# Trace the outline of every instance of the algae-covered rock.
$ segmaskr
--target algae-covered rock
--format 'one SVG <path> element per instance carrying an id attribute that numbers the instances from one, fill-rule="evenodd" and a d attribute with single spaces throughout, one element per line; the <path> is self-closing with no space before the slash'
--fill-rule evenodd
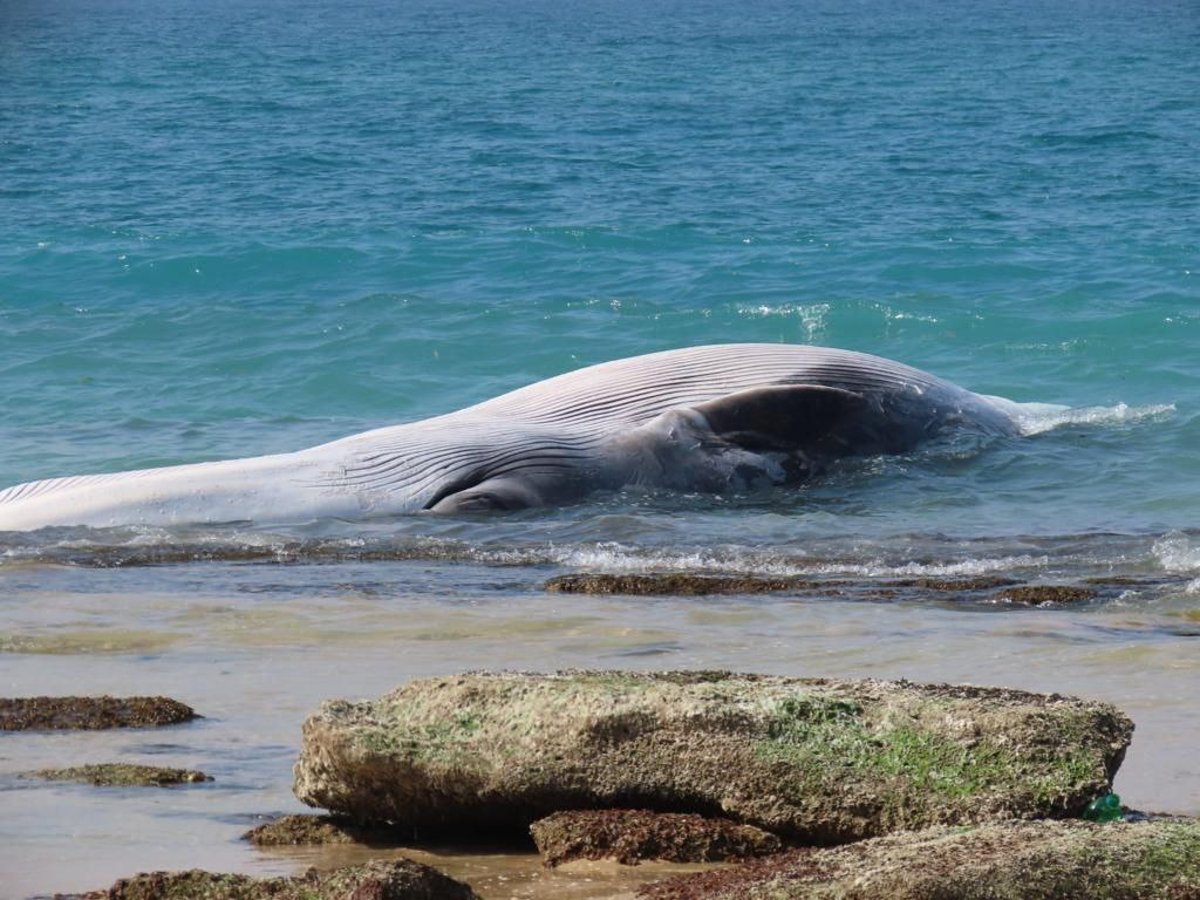
<path id="1" fill-rule="evenodd" d="M 1132 734 L 1132 723 L 1111 705 L 1008 690 L 877 681 L 841 681 L 705 672 L 658 673 L 572 672 L 555 674 L 471 674 L 413 682 L 373 702 L 330 701 L 306 721 L 293 790 L 302 801 L 361 822 L 386 822 L 417 831 L 518 830 L 555 811 L 592 808 L 639 808 L 724 816 L 809 843 L 838 843 L 924 826 L 1076 814 L 1095 796 L 1107 792 Z"/>
<path id="2" fill-rule="evenodd" d="M 211 777 L 200 771 L 132 764 L 106 763 L 59 769 L 46 769 L 28 773 L 28 777 L 36 777 L 49 780 L 82 782 L 98 786 L 164 786 L 212 781 Z"/>
<path id="3" fill-rule="evenodd" d="M 994 596 L 997 601 L 1009 603 L 1029 605 L 1077 603 L 1092 599 L 1098 596 L 1098 591 L 1088 587 L 1064 585 L 1025 585 L 1005 588 Z"/>
<path id="4" fill-rule="evenodd" d="M 577 859 L 614 859 L 621 864 L 634 865 L 646 858 L 676 862 L 713 862 L 745 859 L 778 852 L 782 846 L 778 837 L 752 826 L 686 813 L 660 813 L 644 810 L 577 810 L 556 813 L 533 823 L 529 830 L 546 865 L 551 867 Z"/>
<path id="5" fill-rule="evenodd" d="M 944 578 L 922 577 L 878 580 L 870 578 L 854 579 L 816 579 L 797 576 L 768 577 L 751 575 L 722 575 L 702 573 L 668 572 L 664 573 L 572 573 L 552 577 L 543 584 L 548 592 L 645 596 L 747 595 L 778 592 L 842 597 L 861 600 L 918 602 L 930 600 L 998 604 L 1016 607 L 1075 603 L 1118 595 L 1116 588 L 1128 583 L 1119 579 L 1088 579 L 1087 585 L 1023 585 L 1009 578 L 991 575 L 966 578 Z"/>
<path id="6" fill-rule="evenodd" d="M 108 696 L 92 697 L 42 697 L 0 698 L 0 730 L 92 730 L 127 727 L 149 727 L 182 723 L 198 717 L 194 710 L 179 701 L 159 696 L 140 696 L 121 698 Z"/>
<path id="7" fill-rule="evenodd" d="M 387 900 L 478 900 L 477 896 L 468 886 L 449 877 L 429 866 L 409 860 L 379 861 L 323 872 L 311 869 L 299 877 L 256 878 L 244 875 L 211 873 L 199 870 L 145 873 L 116 882 L 110 889 L 85 895 L 88 899 L 129 900 L 267 900 Z"/>
<path id="8" fill-rule="evenodd" d="M 733 868 L 670 879 L 643 887 L 638 895 L 649 900 L 760 900 L 818 900 L 823 897 L 844 900 L 927 900 L 934 897 L 961 900 L 1059 900 L 1067 897 L 1094 900 L 1195 900 L 1200 897 L 1200 826 L 1194 823 L 1095 824 L 1076 821 L 1040 821 L 930 830 L 897 834 L 838 848 L 795 850 Z"/>
<path id="9" fill-rule="evenodd" d="M 393 836 L 389 830 L 363 828 L 334 817 L 306 815 L 287 815 L 273 821 L 259 825 L 243 834 L 241 838 L 259 846 L 272 846 L 318 844 L 342 844 L 363 842 Z"/>
<path id="10" fill-rule="evenodd" d="M 693 596 L 713 594 L 750 594 L 811 589 L 819 584 L 813 580 L 793 577 L 771 578 L 755 576 L 724 576 L 681 573 L 617 574 L 596 573 L 557 575 L 544 584 L 545 591 L 565 593 L 640 595 L 651 596 Z"/>
<path id="11" fill-rule="evenodd" d="M 988 575 L 965 578 L 944 578 L 924 577 L 893 579 L 882 582 L 886 585 L 896 587 L 918 588 L 932 591 L 958 593 L 983 590 L 991 588 L 1012 586 L 1018 584 L 1012 579 L 1001 576 Z"/>

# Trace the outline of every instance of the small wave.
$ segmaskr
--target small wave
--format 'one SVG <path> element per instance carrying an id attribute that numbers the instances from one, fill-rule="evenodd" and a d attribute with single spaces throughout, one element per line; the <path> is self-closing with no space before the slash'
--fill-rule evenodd
<path id="1" fill-rule="evenodd" d="M 321 564 L 351 562 L 433 561 L 516 567 L 554 566 L 608 573 L 647 573 L 668 571 L 769 576 L 939 577 L 979 575 L 997 572 L 1044 567 L 1050 557 L 1031 554 L 972 555 L 962 559 L 913 559 L 904 550 L 833 543 L 821 552 L 797 553 L 786 548 L 757 549 L 741 545 L 714 547 L 641 547 L 618 542 L 576 543 L 482 544 L 450 538 L 420 536 L 400 538 L 359 537 L 299 538 L 255 532 L 173 534 L 161 530 L 72 529 L 89 532 L 10 545 L 0 552 L 0 566 L 57 565 L 102 568 L 121 568 L 213 562 L 276 564 Z"/>
<path id="2" fill-rule="evenodd" d="M 895 565 L 880 559 L 866 563 L 813 569 L 817 574 L 840 575 L 856 575 L 866 577 L 953 577 L 976 576 L 1017 570 L 1038 569 L 1048 566 L 1051 560 L 1048 556 L 1019 555 L 991 558 L 974 558 L 952 562 L 911 562 Z"/>
<path id="3" fill-rule="evenodd" d="M 1194 535 L 1189 535 L 1179 532 L 1172 532 L 1163 536 L 1152 545 L 1152 553 L 1159 564 L 1168 572 L 1185 573 L 1200 571 L 1200 540 Z M 1192 584 L 1187 590 L 1192 593 Z"/>
<path id="4" fill-rule="evenodd" d="M 749 318 L 768 318 L 777 317 L 798 319 L 803 328 L 808 341 L 814 341 L 826 330 L 831 307 L 829 303 L 801 304 L 790 303 L 776 304 L 759 303 L 761 304 L 742 304 L 737 307 L 737 314 Z"/>
<path id="5" fill-rule="evenodd" d="M 551 548 L 549 554 L 555 564 L 590 571 L 617 574 L 638 574 L 674 571 L 715 574 L 754 574 L 772 576 L 789 576 L 806 574 L 812 568 L 805 561 L 782 557 L 777 553 L 758 553 L 741 547 L 712 549 L 658 549 L 634 547 L 617 543 L 603 543 L 596 545 Z"/>
<path id="6" fill-rule="evenodd" d="M 398 533 L 393 529 L 300 535 L 230 528 L 222 530 L 48 529 L 41 533 L 0 535 L 0 571 L 51 565 L 102 569 L 222 563 L 271 566 L 429 562 L 455 565 L 570 570 L 614 574 L 681 572 L 700 574 L 863 579 L 914 578 L 965 578 L 1005 575 L 1023 579 L 1109 577 L 1160 580 L 1164 577 L 1179 586 L 1200 576 L 1200 533 L 1180 531 L 1141 535 L 1095 534 L 958 539 L 938 534 L 834 535 L 761 543 L 646 542 L 565 534 L 518 535 L 508 528 L 477 533 L 440 522 L 421 524 L 450 528 L 442 533 Z"/>
<path id="7" fill-rule="evenodd" d="M 976 576 L 1020 569 L 1036 569 L 1048 566 L 1049 556 L 1025 554 L 937 561 L 890 560 L 877 553 L 866 560 L 856 554 L 814 557 L 781 554 L 778 550 L 756 551 L 743 547 L 731 547 L 714 550 L 653 550 L 614 544 L 565 548 L 549 552 L 553 562 L 559 565 L 613 574 L 640 574 L 667 571 L 776 577 L 809 576 L 849 576 L 875 578 Z"/>
<path id="8" fill-rule="evenodd" d="M 1021 432 L 1026 435 L 1035 435 L 1061 427 L 1078 425 L 1097 426 L 1140 424 L 1144 422 L 1162 420 L 1174 414 L 1176 408 L 1174 404 L 1157 404 L 1135 407 L 1122 403 L 1107 407 L 1101 406 L 1073 408 L 1056 404 L 1036 403 L 1017 403 L 1014 411 Z"/>

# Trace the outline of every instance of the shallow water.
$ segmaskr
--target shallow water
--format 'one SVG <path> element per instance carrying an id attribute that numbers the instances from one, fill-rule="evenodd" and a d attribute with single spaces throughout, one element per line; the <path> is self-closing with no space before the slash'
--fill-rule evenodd
<path id="1" fill-rule="evenodd" d="M 0 694 L 168 693 L 207 716 L 187 728 L 112 734 L 0 734 L 0 896 L 89 888 L 156 866 L 292 872 L 309 856 L 249 849 L 236 838 L 262 815 L 298 810 L 288 785 L 302 718 L 327 697 L 377 695 L 412 677 L 476 668 L 715 667 L 805 675 L 951 680 L 1081 694 L 1117 702 L 1138 724 L 1117 788 L 1136 807 L 1200 813 L 1197 634 L 1200 630 L 1200 289 L 1199 15 L 1190 0 L 979 4 L 752 0 L 746 4 L 447 0 L 408 3 L 259 0 L 11 2 L 0 16 L 0 487 L 35 478 L 293 450 L 354 432 L 449 411 L 579 366 L 670 347 L 729 341 L 818 343 L 897 358 L 977 391 L 1033 404 L 1027 435 L 984 444 L 949 441 L 902 458 L 850 462 L 797 492 L 739 497 L 607 495 L 576 507 L 499 517 L 241 525 L 204 530 L 60 529 L 0 536 Z M 591 571 L 677 570 L 814 576 L 825 587 L 790 597 L 603 598 L 543 593 L 548 576 Z M 911 589 L 880 600 L 895 579 L 981 575 L 1049 585 L 1106 580 L 1100 597 L 1074 607 L 1026 608 Z M 162 791 L 98 789 L 17 779 L 28 768 L 107 760 L 155 761 L 209 770 L 214 783 Z M 527 890 L 617 892 L 636 876 L 601 867 L 574 879 L 543 874 L 525 857 L 459 859 L 499 898 Z"/>

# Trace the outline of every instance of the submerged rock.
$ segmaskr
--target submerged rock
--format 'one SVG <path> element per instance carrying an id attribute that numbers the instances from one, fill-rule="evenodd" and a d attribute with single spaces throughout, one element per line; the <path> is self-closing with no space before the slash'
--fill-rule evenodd
<path id="1" fill-rule="evenodd" d="M 1000 576 L 977 576 L 968 578 L 943 578 L 923 577 L 887 580 L 884 584 L 896 587 L 916 588 L 941 592 L 964 592 L 977 591 L 999 587 L 1005 587 L 1018 584 L 1015 580 Z"/>
<path id="2" fill-rule="evenodd" d="M 660 813 L 644 810 L 584 810 L 555 813 L 530 825 L 530 832 L 546 865 L 552 867 L 575 859 L 614 859 L 621 864 L 634 865 L 646 858 L 676 862 L 713 862 L 745 859 L 777 852 L 783 847 L 778 837 L 752 826 L 686 813 Z"/>
<path id="3" fill-rule="evenodd" d="M 997 824 L 971 828 L 942 828 L 892 835 L 838 848 L 795 850 L 733 868 L 670 879 L 643 887 L 638 894 L 647 900 L 759 900 L 814 900 L 831 897 L 840 900 L 926 900 L 933 897 L 966 900 L 1057 900 L 1068 896 L 1096 900 L 1181 900 L 1200 897 L 1200 827 L 1196 824 L 1097 824 L 1075 821 L 1043 821 Z"/>
<path id="4" fill-rule="evenodd" d="M 58 769 L 47 769 L 29 773 L 26 777 L 36 777 L 49 780 L 82 782 L 98 786 L 164 786 L 212 781 L 211 777 L 200 771 L 132 764 L 108 763 Z"/>
<path id="5" fill-rule="evenodd" d="M 199 870 L 146 873 L 118 881 L 110 889 L 83 895 L 90 900 L 245 900 L 348 900 L 478 900 L 477 895 L 466 885 L 429 866 L 409 860 L 379 861 L 323 872 L 311 869 L 299 877 L 256 878 L 244 875 L 211 873 Z"/>
<path id="6" fill-rule="evenodd" d="M 693 596 L 713 594 L 748 594 L 810 589 L 818 586 L 818 582 L 797 577 L 769 578 L 754 576 L 722 576 L 679 573 L 622 574 L 564 574 L 551 578 L 544 585 L 545 591 L 568 593 L 643 595 L 650 596 Z"/>
<path id="7" fill-rule="evenodd" d="M 768 577 L 751 575 L 724 575 L 670 572 L 666 573 L 573 573 L 553 577 L 543 584 L 548 592 L 650 596 L 746 595 L 779 592 L 824 598 L 831 597 L 879 602 L 956 602 L 1016 607 L 1065 604 L 1118 597 L 1128 585 L 1155 586 L 1163 583 L 1117 577 L 1087 579 L 1080 585 L 1022 584 L 1008 577 L 993 575 L 953 578 L 921 577 L 880 579 L 810 578 L 799 576 Z"/>
<path id="8" fill-rule="evenodd" d="M 108 696 L 92 697 L 43 697 L 0 698 L 0 730 L 92 730 L 129 727 L 149 727 L 176 724 L 189 721 L 199 717 L 190 707 L 176 700 L 159 696 L 140 696 L 121 698 Z"/>
<path id="9" fill-rule="evenodd" d="M 1130 720 L 1108 704 L 1008 690 L 899 682 L 802 679 L 709 672 L 570 672 L 557 674 L 471 674 L 413 682 L 373 702 L 329 701 L 305 722 L 294 787 L 298 799 L 362 823 L 383 822 L 421 831 L 521 830 L 552 811 L 594 808 L 641 808 L 724 816 L 808 843 L 833 844 L 926 826 L 1078 814 L 1092 798 L 1107 792 L 1133 732 Z"/>
<path id="10" fill-rule="evenodd" d="M 1092 599 L 1098 596 L 1098 591 L 1088 587 L 1061 585 L 1027 585 L 1007 588 L 995 594 L 994 599 L 1001 602 L 1030 605 L 1038 605 L 1048 603 L 1076 603 Z"/>

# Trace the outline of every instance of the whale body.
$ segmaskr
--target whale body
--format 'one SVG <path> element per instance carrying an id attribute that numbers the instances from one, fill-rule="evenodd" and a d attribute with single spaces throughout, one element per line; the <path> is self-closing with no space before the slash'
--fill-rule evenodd
<path id="1" fill-rule="evenodd" d="M 1018 434 L 1016 403 L 975 393 L 906 365 L 859 352 L 797 345 L 727 344 L 666 351 L 591 366 L 545 380 L 450 414 L 369 431 L 297 452 L 106 474 L 36 480 L 0 491 L 0 531 L 30 530 L 55 525 L 170 525 L 245 522 L 280 524 L 327 518 L 359 519 L 422 512 L 471 512 L 576 502 L 593 492 L 638 486 L 700 492 L 733 491 L 803 482 L 840 457 L 903 453 L 934 437 L 960 429 L 989 436 Z"/>

